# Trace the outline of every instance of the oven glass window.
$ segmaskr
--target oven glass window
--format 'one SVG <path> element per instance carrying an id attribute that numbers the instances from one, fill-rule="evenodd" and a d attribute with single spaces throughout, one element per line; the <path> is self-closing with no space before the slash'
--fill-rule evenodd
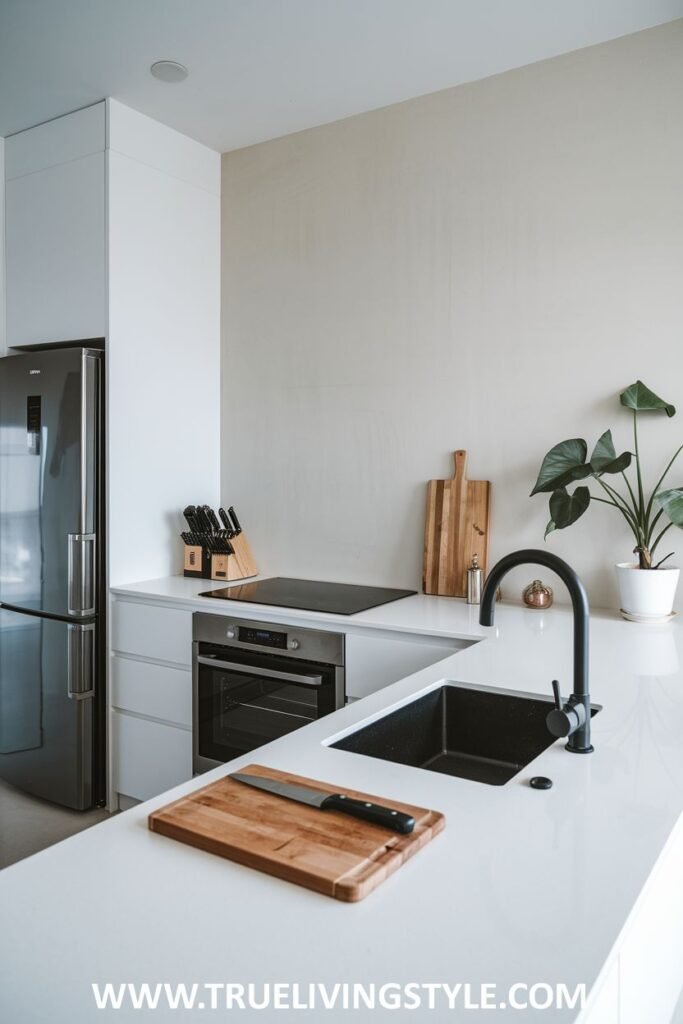
<path id="1" fill-rule="evenodd" d="M 198 754 L 203 757 L 224 762 L 250 751 L 309 723 L 334 709 L 335 671 L 334 666 L 314 665 L 280 657 L 260 657 L 261 666 L 239 664 L 244 652 L 232 663 L 238 651 L 222 648 L 220 655 L 210 655 L 198 664 Z"/>

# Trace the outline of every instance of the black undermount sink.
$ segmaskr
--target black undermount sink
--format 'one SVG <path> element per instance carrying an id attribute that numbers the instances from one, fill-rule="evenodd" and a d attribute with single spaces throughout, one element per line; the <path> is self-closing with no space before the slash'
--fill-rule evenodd
<path id="1" fill-rule="evenodd" d="M 492 785 L 503 785 L 557 740 L 547 729 L 546 717 L 553 706 L 552 700 L 528 694 L 447 683 L 330 745 L 335 748 Z M 591 716 L 600 708 L 591 706 Z"/>

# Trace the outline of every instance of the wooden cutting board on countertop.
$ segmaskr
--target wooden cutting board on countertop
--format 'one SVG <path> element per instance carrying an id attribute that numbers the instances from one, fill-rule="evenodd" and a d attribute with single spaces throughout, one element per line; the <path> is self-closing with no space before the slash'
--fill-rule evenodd
<path id="1" fill-rule="evenodd" d="M 458 597 L 465 597 L 467 593 L 467 570 L 476 552 L 485 577 L 488 567 L 490 482 L 466 479 L 467 451 L 459 450 L 454 452 L 454 476 L 450 480 L 430 480 L 427 487 L 423 582 L 423 590 L 425 594 Z"/>
<path id="2" fill-rule="evenodd" d="M 416 823 L 412 834 L 403 835 L 335 811 L 323 811 L 250 787 L 227 776 L 150 814 L 148 821 L 150 830 L 346 902 L 357 902 L 365 897 L 444 828 L 446 820 L 441 813 L 295 775 L 258 765 L 248 765 L 239 771 L 313 788 L 329 793 L 344 793 L 351 797 L 372 801 L 412 815 Z"/>

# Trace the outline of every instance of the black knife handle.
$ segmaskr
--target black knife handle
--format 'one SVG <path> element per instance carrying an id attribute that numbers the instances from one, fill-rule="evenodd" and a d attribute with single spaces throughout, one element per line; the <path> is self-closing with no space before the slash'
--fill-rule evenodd
<path id="1" fill-rule="evenodd" d="M 206 513 L 209 520 L 211 526 L 214 532 L 220 532 L 221 528 L 221 525 L 218 520 L 214 511 L 210 506 L 206 506 Z"/>
<path id="2" fill-rule="evenodd" d="M 415 824 L 415 819 L 411 816 L 384 806 L 348 797 L 342 794 L 335 794 L 326 798 L 320 806 L 323 810 L 335 810 L 349 815 L 393 830 L 407 835 L 413 831 Z"/>
<path id="3" fill-rule="evenodd" d="M 196 507 L 191 504 L 184 509 L 183 514 L 190 529 L 190 531 L 196 531 L 197 526 Z"/>
<path id="4" fill-rule="evenodd" d="M 228 514 L 231 520 L 236 534 L 240 534 L 242 532 L 242 528 L 233 506 L 230 506 L 228 510 Z"/>

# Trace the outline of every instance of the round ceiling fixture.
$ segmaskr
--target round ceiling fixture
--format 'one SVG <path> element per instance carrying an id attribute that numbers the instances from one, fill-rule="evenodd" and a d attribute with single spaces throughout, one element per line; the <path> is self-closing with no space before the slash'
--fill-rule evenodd
<path id="1" fill-rule="evenodd" d="M 162 60 L 154 63 L 150 66 L 150 71 L 153 76 L 162 81 L 168 83 L 175 83 L 183 81 L 188 75 L 188 69 L 183 65 L 177 62 L 168 60 Z"/>

